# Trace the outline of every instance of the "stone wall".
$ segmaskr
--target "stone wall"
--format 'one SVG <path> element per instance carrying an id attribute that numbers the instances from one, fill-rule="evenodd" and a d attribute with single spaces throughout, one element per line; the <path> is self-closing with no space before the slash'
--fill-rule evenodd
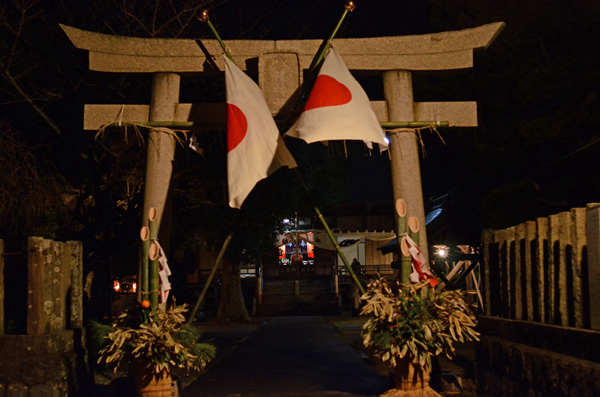
<path id="1" fill-rule="evenodd" d="M 479 393 L 494 396 L 587 396 L 597 395 L 600 391 L 600 332 L 528 322 L 486 317 L 481 317 L 479 323 L 480 330 L 482 334 L 481 341 L 478 345 L 476 374 Z"/>
<path id="2" fill-rule="evenodd" d="M 82 243 L 77 241 L 57 242 L 39 237 L 30 237 L 28 243 L 27 312 L 27 335 L 0 335 L 0 397 L 24 396 L 22 397 L 81 395 L 89 383 L 84 339 L 83 318 Z M 2 277 L 0 275 L 0 304 L 3 299 Z M 0 316 L 0 329 L 4 329 L 2 316 Z M 1 265 L 0 272 L 4 272 Z M 13 304 L 7 301 L 7 305 Z"/>
<path id="3" fill-rule="evenodd" d="M 75 396 L 87 387 L 81 380 L 87 378 L 86 369 L 85 356 L 81 353 L 84 349 L 83 333 L 78 330 L 65 330 L 54 334 L 36 335 L 6 335 L 0 338 L 0 397 L 18 396 L 27 397 L 34 397 Z"/>

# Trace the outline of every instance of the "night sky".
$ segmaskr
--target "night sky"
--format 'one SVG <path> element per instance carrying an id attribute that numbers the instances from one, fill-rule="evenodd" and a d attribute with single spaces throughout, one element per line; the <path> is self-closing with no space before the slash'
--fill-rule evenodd
<path id="1" fill-rule="evenodd" d="M 511 0 L 420 0 L 404 1 L 371 0 L 357 2 L 357 9 L 350 14 L 338 33 L 338 38 L 413 35 L 465 29 L 503 20 L 507 27 L 489 48 L 475 54 L 474 67 L 468 70 L 439 73 L 413 73 L 414 101 L 478 101 L 478 128 L 439 129 L 445 145 L 436 134 L 424 133 L 423 137 L 427 156 L 422 158 L 423 189 L 427 207 L 432 199 L 447 195 L 449 220 L 456 232 L 475 239 L 482 228 L 501 228 L 599 200 L 600 187 L 593 175 L 600 150 L 599 64 L 591 54 L 600 42 L 600 28 L 595 16 L 600 15 L 600 3 L 592 0 L 563 1 Z M 26 132 L 23 136 L 45 150 L 74 183 L 83 183 L 88 171 L 80 164 L 82 147 L 90 144 L 88 135 L 80 130 L 83 103 L 148 103 L 149 76 L 112 76 L 88 71 L 85 54 L 73 47 L 58 27 L 58 22 L 97 32 L 148 37 L 152 32 L 140 28 L 135 18 L 151 18 L 153 14 L 128 15 L 118 8 L 129 2 L 105 1 L 77 2 L 64 0 L 51 3 L 42 2 L 31 14 L 9 68 L 53 120 L 66 132 L 60 137 L 48 132 L 48 127 L 3 79 L 1 113 L 3 120 Z M 209 8 L 212 21 L 224 39 L 320 39 L 328 37 L 343 11 L 343 1 L 231 0 L 217 1 Z M 344 201 L 378 202 L 391 200 L 388 156 L 369 155 L 365 150 L 352 149 L 348 169 L 354 176 L 345 193 Z M 167 29 L 157 33 L 156 37 L 214 38 L 207 26 L 196 21 L 183 30 Z M 382 81 L 359 79 L 372 100 L 383 100 Z M 0 31 L 5 40 L 1 60 L 6 61 L 13 34 L 9 28 Z M 203 85 L 218 98 L 223 96 L 223 84 Z M 19 14 L 9 8 L 6 21 L 15 24 Z M 135 13 L 149 4 L 140 1 L 130 12 Z M 182 102 L 193 88 L 182 87 Z"/>

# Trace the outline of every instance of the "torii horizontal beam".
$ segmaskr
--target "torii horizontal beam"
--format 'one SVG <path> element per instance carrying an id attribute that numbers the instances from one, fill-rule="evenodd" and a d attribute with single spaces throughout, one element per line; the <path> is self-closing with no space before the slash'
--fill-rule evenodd
<path id="1" fill-rule="evenodd" d="M 391 37 L 336 39 L 334 45 L 350 70 L 405 70 L 409 71 L 430 70 L 445 70 L 469 68 L 473 66 L 473 51 L 487 48 L 501 32 L 505 25 L 502 21 L 469 29 L 431 34 Z M 109 35 L 86 31 L 65 25 L 60 25 L 71 41 L 77 48 L 89 51 L 89 69 L 106 72 L 139 73 L 170 72 L 180 73 L 191 72 L 213 72 L 213 61 L 222 71 L 224 67 L 222 58 L 216 55 L 223 53 L 217 40 L 167 39 L 150 39 Z M 247 61 L 271 52 L 293 52 L 298 54 L 300 68 L 307 69 L 322 40 L 282 40 L 278 41 L 258 40 L 226 40 L 225 44 L 230 50 L 236 63 L 245 70 Z M 214 58 L 208 62 L 205 54 L 199 45 L 199 41 Z"/>
<path id="2" fill-rule="evenodd" d="M 477 106 L 476 102 L 415 102 L 415 121 L 448 121 L 447 127 L 477 127 Z M 84 130 L 96 130 L 109 123 L 115 122 L 134 123 L 144 123 L 149 121 L 150 105 L 143 105 L 87 104 L 84 110 Z M 226 125 L 226 103 L 191 104 L 187 103 L 181 103 L 176 107 L 174 120 L 169 120 L 176 123 L 181 122 L 194 121 L 194 129 L 206 131 L 224 130 Z M 372 101 L 371 103 L 380 123 L 392 123 L 397 121 L 389 119 L 385 101 Z"/>

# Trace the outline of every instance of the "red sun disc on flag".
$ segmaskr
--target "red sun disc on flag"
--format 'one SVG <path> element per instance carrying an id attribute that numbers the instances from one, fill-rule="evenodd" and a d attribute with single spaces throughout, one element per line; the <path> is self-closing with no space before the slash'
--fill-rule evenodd
<path id="1" fill-rule="evenodd" d="M 227 130 L 228 152 L 230 152 L 238 146 L 242 142 L 246 135 L 248 126 L 247 120 L 242 110 L 238 107 L 232 104 L 227 103 Z"/>
<path id="2" fill-rule="evenodd" d="M 332 77 L 327 75 L 319 75 L 316 80 L 305 108 L 305 111 L 312 109 L 331 106 L 339 106 L 348 103 L 352 100 L 352 95 L 349 89 L 344 85 Z"/>

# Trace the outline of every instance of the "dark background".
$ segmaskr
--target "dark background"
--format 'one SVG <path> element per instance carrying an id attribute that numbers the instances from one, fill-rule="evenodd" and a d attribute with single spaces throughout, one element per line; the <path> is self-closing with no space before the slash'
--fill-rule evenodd
<path id="1" fill-rule="evenodd" d="M 436 199 L 444 197 L 444 223 L 455 243 L 477 244 L 482 229 L 504 227 L 599 200 L 600 185 L 596 176 L 599 134 L 598 65 L 594 52 L 600 41 L 597 20 L 600 6 L 597 1 L 472 0 L 359 1 L 338 33 L 338 38 L 413 35 L 465 29 L 503 20 L 507 27 L 487 50 L 476 53 L 473 69 L 438 73 L 413 73 L 414 101 L 478 101 L 479 128 L 439 129 L 445 144 L 435 134 L 423 133 L 426 152 L 422 159 L 423 189 L 428 210 Z M 213 39 L 208 27 L 194 19 L 195 12 L 208 6 L 212 20 L 224 39 L 322 39 L 329 36 L 343 10 L 343 1 L 262 1 L 258 0 L 180 1 L 150 2 L 58 0 L 54 1 L 10 2 L 0 7 L 0 25 L 0 122 L 3 144 L 9 135 L 35 157 L 35 168 L 47 193 L 34 193 L 21 183 L 2 182 L 2 196 L 15 198 L 14 207 L 3 207 L 0 237 L 8 239 L 36 234 L 83 240 L 93 253 L 125 250 L 138 236 L 140 193 L 127 195 L 127 178 L 139 179 L 144 157 L 132 134 L 128 145 L 115 133 L 94 140 L 94 133 L 81 130 L 84 103 L 149 103 L 150 76 L 107 74 L 87 71 L 86 54 L 74 48 L 58 27 L 58 23 L 104 33 L 145 37 L 175 37 Z M 325 152 L 290 143 L 319 202 L 330 212 L 344 203 L 361 202 L 374 203 L 391 201 L 388 156 L 369 155 L 361 146 L 348 143 L 348 158 L 340 144 Z M 223 137 L 217 134 L 204 137 L 206 155 L 201 161 L 192 153 L 178 149 L 178 206 L 183 210 L 204 208 L 196 217 L 183 213 L 181 238 L 191 226 L 211 215 L 205 234 L 229 228 L 230 211 L 225 207 Z M 297 190 L 283 189 L 290 175 L 275 176 L 248 199 L 249 212 L 257 212 L 247 223 L 263 226 L 279 217 L 296 209 L 311 211 Z M 223 77 L 183 77 L 182 101 L 207 102 L 224 101 Z M 372 100 L 383 99 L 382 82 L 359 78 Z M 64 189 L 75 196 L 75 205 L 66 209 L 50 205 L 51 197 L 64 197 Z M 60 136 L 33 106 L 32 102 L 61 132 Z M 128 209 L 114 203 L 127 197 Z M 4 154 L 2 169 L 13 162 Z M 222 241 L 222 230 L 212 240 Z"/>

